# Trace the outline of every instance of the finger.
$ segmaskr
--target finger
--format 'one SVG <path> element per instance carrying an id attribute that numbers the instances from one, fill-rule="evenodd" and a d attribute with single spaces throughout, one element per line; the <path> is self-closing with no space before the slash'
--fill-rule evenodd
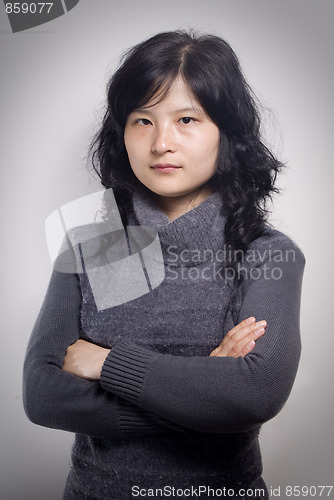
<path id="1" fill-rule="evenodd" d="M 221 354 L 219 354 L 220 352 L 219 347 L 215 348 L 209 355 L 210 356 L 218 356 Z"/>
<path id="2" fill-rule="evenodd" d="M 255 346 L 255 342 L 256 341 L 252 340 L 248 342 L 247 343 L 247 344 L 243 346 L 240 353 L 239 352 L 239 356 L 245 356 L 252 351 Z"/>
<path id="3" fill-rule="evenodd" d="M 239 331 L 233 335 L 233 341 L 238 342 L 249 337 L 250 337 L 255 340 L 258 335 L 262 335 L 267 325 L 267 323 L 264 319 L 260 321 L 253 324 L 243 328 Z"/>
<path id="4" fill-rule="evenodd" d="M 257 322 L 253 322 L 250 324 L 246 324 L 241 327 L 233 333 L 230 335 L 226 335 L 227 339 L 233 339 L 234 342 L 238 342 L 244 338 L 258 331 L 259 329 L 264 328 L 268 325 L 267 324 L 265 320 L 262 320 Z"/>
<path id="5" fill-rule="evenodd" d="M 245 328 L 247 328 L 250 326 L 254 325 L 256 321 L 255 317 L 249 317 L 239 323 L 228 332 L 227 331 L 226 337 L 228 337 L 232 336 L 241 331 Z"/>
<path id="6" fill-rule="evenodd" d="M 256 329 L 253 333 L 244 338 L 237 343 L 232 350 L 235 354 L 235 357 L 241 356 L 245 356 L 247 354 L 251 351 L 252 351 L 255 346 L 256 341 L 265 333 L 265 327 L 261 327 Z"/>
<path id="7" fill-rule="evenodd" d="M 244 354 L 247 350 L 246 345 L 253 340 L 255 342 L 258 338 L 264 334 L 267 322 L 263 320 L 256 322 L 254 317 L 249 317 L 242 321 L 228 332 L 220 344 L 211 352 L 210 356 L 231 356 L 236 357 Z M 252 348 L 255 346 L 251 343 Z"/>
<path id="8" fill-rule="evenodd" d="M 256 323 L 250 330 L 248 327 L 228 338 L 224 338 L 222 342 L 216 349 L 213 355 L 220 356 L 228 356 L 237 357 L 244 354 L 248 352 L 246 346 L 250 343 L 250 347 L 253 348 L 257 339 L 262 336 L 265 332 L 266 322 L 260 322 L 257 324 L 264 325 L 258 327 Z"/>
<path id="9" fill-rule="evenodd" d="M 264 329 L 266 328 L 267 324 L 265 320 L 262 320 L 258 322 L 253 322 L 250 324 L 245 323 L 242 327 L 240 322 L 240 327 L 238 330 L 234 330 L 233 334 L 233 329 L 225 336 L 221 343 L 218 347 L 227 349 L 227 351 L 237 345 L 241 341 L 246 339 L 251 340 L 255 340 L 264 333 Z"/>

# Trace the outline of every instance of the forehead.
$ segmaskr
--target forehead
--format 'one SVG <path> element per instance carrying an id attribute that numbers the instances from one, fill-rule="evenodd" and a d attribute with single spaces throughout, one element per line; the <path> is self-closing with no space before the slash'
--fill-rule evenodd
<path id="1" fill-rule="evenodd" d="M 152 112 L 156 110 L 163 110 L 167 109 L 171 111 L 176 110 L 194 110 L 203 111 L 202 107 L 186 82 L 181 77 L 177 77 L 170 85 L 161 88 L 149 101 L 142 105 L 134 111 L 147 111 L 152 110 Z"/>

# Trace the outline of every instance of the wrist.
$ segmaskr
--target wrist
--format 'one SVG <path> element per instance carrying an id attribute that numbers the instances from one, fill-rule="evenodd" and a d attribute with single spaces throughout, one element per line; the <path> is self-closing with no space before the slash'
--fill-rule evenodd
<path id="1" fill-rule="evenodd" d="M 111 350 L 112 349 L 101 348 L 100 352 L 98 353 L 98 357 L 96 361 L 97 373 L 97 377 L 95 377 L 99 380 L 100 378 L 102 369 L 106 359 L 108 356 Z"/>

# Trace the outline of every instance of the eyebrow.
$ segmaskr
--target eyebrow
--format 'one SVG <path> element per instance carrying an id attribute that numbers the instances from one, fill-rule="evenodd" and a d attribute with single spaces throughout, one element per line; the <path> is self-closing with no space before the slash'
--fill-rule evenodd
<path id="1" fill-rule="evenodd" d="M 172 112 L 176 114 L 182 113 L 192 112 L 202 112 L 204 111 L 200 108 L 194 107 L 187 107 L 179 109 L 178 109 Z M 134 113 L 144 113 L 151 114 L 150 109 L 151 108 L 138 108 L 131 111 Z"/>

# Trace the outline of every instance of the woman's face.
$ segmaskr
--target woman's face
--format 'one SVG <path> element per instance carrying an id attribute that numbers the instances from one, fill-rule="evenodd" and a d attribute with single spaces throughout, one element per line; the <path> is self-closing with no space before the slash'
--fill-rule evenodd
<path id="1" fill-rule="evenodd" d="M 154 104 L 154 99 L 141 108 L 135 110 L 128 116 L 125 128 L 124 137 L 125 145 L 131 167 L 138 180 L 154 193 L 162 197 L 179 197 L 190 200 L 199 192 L 201 187 L 213 176 L 216 170 L 220 139 L 219 129 L 209 117 L 196 99 L 183 79 L 178 78 L 174 83 L 168 96 L 161 102 Z"/>

